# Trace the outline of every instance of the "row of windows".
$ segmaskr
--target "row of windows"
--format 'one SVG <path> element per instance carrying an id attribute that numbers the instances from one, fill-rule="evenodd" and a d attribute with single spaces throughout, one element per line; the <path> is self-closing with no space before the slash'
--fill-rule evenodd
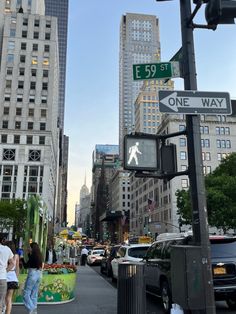
<path id="1" fill-rule="evenodd" d="M 11 95 L 9 94 L 5 94 L 4 98 L 5 102 L 10 102 L 11 98 Z M 41 96 L 41 100 L 40 100 L 42 104 L 47 104 L 47 96 Z M 29 98 L 29 103 L 35 103 L 35 95 L 30 95 Z M 17 102 L 23 102 L 23 95 L 21 94 L 19 96 L 18 94 L 16 98 Z M 3 113 L 6 114 L 8 113 Z"/>
<path id="2" fill-rule="evenodd" d="M 45 136 L 42 136 L 34 137 L 30 135 L 27 135 L 26 137 L 26 141 L 23 142 L 22 140 L 22 136 L 18 135 L 14 135 L 14 139 L 13 143 L 16 144 L 33 144 L 37 145 L 37 144 L 41 145 L 45 145 Z M 1 143 L 8 143 L 8 135 L 6 134 L 2 134 L 1 137 Z M 38 139 L 33 141 L 33 138 Z"/>
<path id="3" fill-rule="evenodd" d="M 44 131 L 46 130 L 46 123 L 44 122 L 40 122 L 39 125 L 39 130 Z M 7 120 L 3 120 L 2 123 L 2 128 L 4 129 L 8 129 L 9 123 L 9 121 Z M 28 130 L 33 130 L 34 128 L 34 122 L 28 122 L 27 127 Z M 21 121 L 15 121 L 15 129 L 21 129 Z"/>
<path id="4" fill-rule="evenodd" d="M 10 37 L 13 37 L 13 39 L 16 35 L 16 28 L 11 28 L 10 31 Z M 44 38 L 40 38 L 46 40 L 50 40 L 51 38 L 51 34 L 48 32 L 47 31 L 44 35 Z M 21 36 L 22 38 L 26 38 L 28 37 L 28 33 L 27 30 L 22 30 Z M 34 31 L 33 34 L 33 39 L 39 39 L 40 35 L 39 37 L 39 33 L 38 31 Z"/>
<path id="5" fill-rule="evenodd" d="M 2 160 L 14 161 L 16 156 L 16 150 L 14 149 L 3 149 L 3 153 Z M 41 151 L 39 150 L 29 150 L 28 157 L 28 161 L 40 161 L 41 157 Z"/>
<path id="6" fill-rule="evenodd" d="M 230 135 L 230 128 L 228 127 L 215 127 L 215 133 L 218 135 Z M 201 134 L 209 134 L 209 127 L 207 126 L 200 126 L 200 130 Z M 184 131 L 186 127 L 184 126 L 186 125 L 179 125 L 179 131 Z"/>
<path id="7" fill-rule="evenodd" d="M 9 41 L 8 44 L 8 49 L 10 50 L 14 50 L 15 48 L 15 41 Z M 36 51 L 34 52 L 38 51 L 38 44 L 34 43 L 32 45 L 32 51 Z M 22 42 L 21 45 L 21 50 L 26 50 L 27 48 L 27 44 L 26 42 Z M 50 45 L 44 45 L 44 52 L 50 52 Z"/>
<path id="8" fill-rule="evenodd" d="M 231 148 L 231 141 L 229 140 L 222 140 L 218 139 L 217 138 L 216 143 L 217 148 Z M 210 146 L 210 140 L 208 139 L 201 139 L 201 147 L 205 148 L 209 148 Z M 186 147 L 187 143 L 187 139 L 185 138 L 181 138 L 180 137 L 179 142 L 180 147 Z"/>
<path id="9" fill-rule="evenodd" d="M 24 67 L 20 67 L 18 71 L 19 76 L 24 76 L 25 74 L 25 69 Z M 6 70 L 6 74 L 9 75 L 13 75 L 13 67 L 7 67 Z M 32 77 L 36 77 L 37 75 L 37 69 L 35 68 L 31 68 L 31 72 L 30 72 Z M 49 70 L 45 69 L 43 69 L 42 75 L 44 78 L 48 78 L 48 76 Z"/>
<path id="10" fill-rule="evenodd" d="M 202 160 L 205 161 L 210 161 L 211 159 L 211 153 L 209 152 L 202 152 Z M 180 159 L 183 160 L 187 160 L 187 152 L 183 151 L 180 151 Z"/>
<path id="11" fill-rule="evenodd" d="M 8 54 L 7 57 L 7 63 L 10 64 L 14 63 L 14 56 L 16 55 L 12 54 Z M 36 56 L 32 56 L 31 59 L 31 64 L 34 65 L 38 65 L 38 57 Z M 43 57 L 42 65 L 45 66 L 49 66 L 49 58 L 47 57 Z M 26 55 L 20 55 L 20 63 L 26 63 Z M 18 59 L 18 56 L 17 57 Z"/>
<path id="12" fill-rule="evenodd" d="M 46 118 L 47 116 L 47 109 L 40 109 L 40 117 Z M 34 108 L 29 108 L 28 111 L 28 116 L 33 117 L 35 112 Z M 16 114 L 17 116 L 21 116 L 22 114 L 22 109 L 21 107 L 17 107 L 16 110 Z M 9 115 L 10 109 L 9 107 L 4 107 L 4 109 L 3 114 L 5 115 Z"/>
<path id="13" fill-rule="evenodd" d="M 12 87 L 12 80 L 6 80 L 6 83 L 5 88 L 7 89 L 11 89 Z M 48 82 L 42 82 L 42 87 L 41 85 L 42 90 L 43 90 L 47 91 L 48 89 Z M 24 89 L 24 81 L 18 81 L 18 83 L 17 88 L 20 89 Z M 35 90 L 36 88 L 36 83 L 37 82 L 33 81 L 31 82 L 30 83 L 30 89 Z"/>

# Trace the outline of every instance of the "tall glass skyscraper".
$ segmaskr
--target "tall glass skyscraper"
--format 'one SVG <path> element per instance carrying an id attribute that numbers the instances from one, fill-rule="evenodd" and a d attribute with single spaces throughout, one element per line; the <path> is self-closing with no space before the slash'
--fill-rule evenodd
<path id="1" fill-rule="evenodd" d="M 60 120 L 60 126 L 63 130 L 64 122 L 65 93 L 66 75 L 66 69 L 67 47 L 67 42 L 68 20 L 68 14 L 69 0 L 45 0 L 45 15 L 54 16 L 58 17 L 58 31 L 59 53 L 59 66 L 60 70 L 59 91 L 59 106 L 60 114 L 59 112 Z"/>
<path id="2" fill-rule="evenodd" d="M 119 140 L 120 158 L 123 159 L 123 137 L 134 130 L 134 104 L 143 83 L 143 81 L 133 81 L 132 72 L 132 64 L 147 63 L 160 60 L 159 22 L 156 16 L 150 15 L 128 13 L 122 16 L 120 27 L 120 47 L 119 70 Z"/>

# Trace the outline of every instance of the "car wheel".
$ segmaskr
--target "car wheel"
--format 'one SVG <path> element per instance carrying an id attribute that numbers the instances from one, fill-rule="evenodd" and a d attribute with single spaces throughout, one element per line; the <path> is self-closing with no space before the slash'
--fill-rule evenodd
<path id="1" fill-rule="evenodd" d="M 171 302 L 172 304 L 171 297 L 169 286 L 167 281 L 163 281 L 161 287 L 161 293 L 162 305 L 164 309 L 165 313 L 170 313 L 171 307 Z"/>
<path id="2" fill-rule="evenodd" d="M 231 299 L 227 299 L 229 300 L 226 300 L 226 302 L 230 310 L 236 310 L 236 300 Z"/>

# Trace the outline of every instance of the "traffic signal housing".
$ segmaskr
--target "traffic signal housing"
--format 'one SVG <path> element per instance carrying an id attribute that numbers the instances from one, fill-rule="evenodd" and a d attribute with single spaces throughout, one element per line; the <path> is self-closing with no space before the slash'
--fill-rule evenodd
<path id="1" fill-rule="evenodd" d="M 217 26 L 219 24 L 234 24 L 234 19 L 236 16 L 236 0 L 209 0 L 206 6 L 205 11 L 205 17 L 208 24 L 209 25 L 213 26 Z"/>

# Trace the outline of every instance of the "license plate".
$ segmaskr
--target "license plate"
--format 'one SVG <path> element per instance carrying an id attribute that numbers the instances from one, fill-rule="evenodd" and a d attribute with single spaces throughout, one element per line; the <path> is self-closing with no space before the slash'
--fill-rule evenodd
<path id="1" fill-rule="evenodd" d="M 213 270 L 214 275 L 225 275 L 226 273 L 226 268 L 224 267 L 215 267 Z"/>

